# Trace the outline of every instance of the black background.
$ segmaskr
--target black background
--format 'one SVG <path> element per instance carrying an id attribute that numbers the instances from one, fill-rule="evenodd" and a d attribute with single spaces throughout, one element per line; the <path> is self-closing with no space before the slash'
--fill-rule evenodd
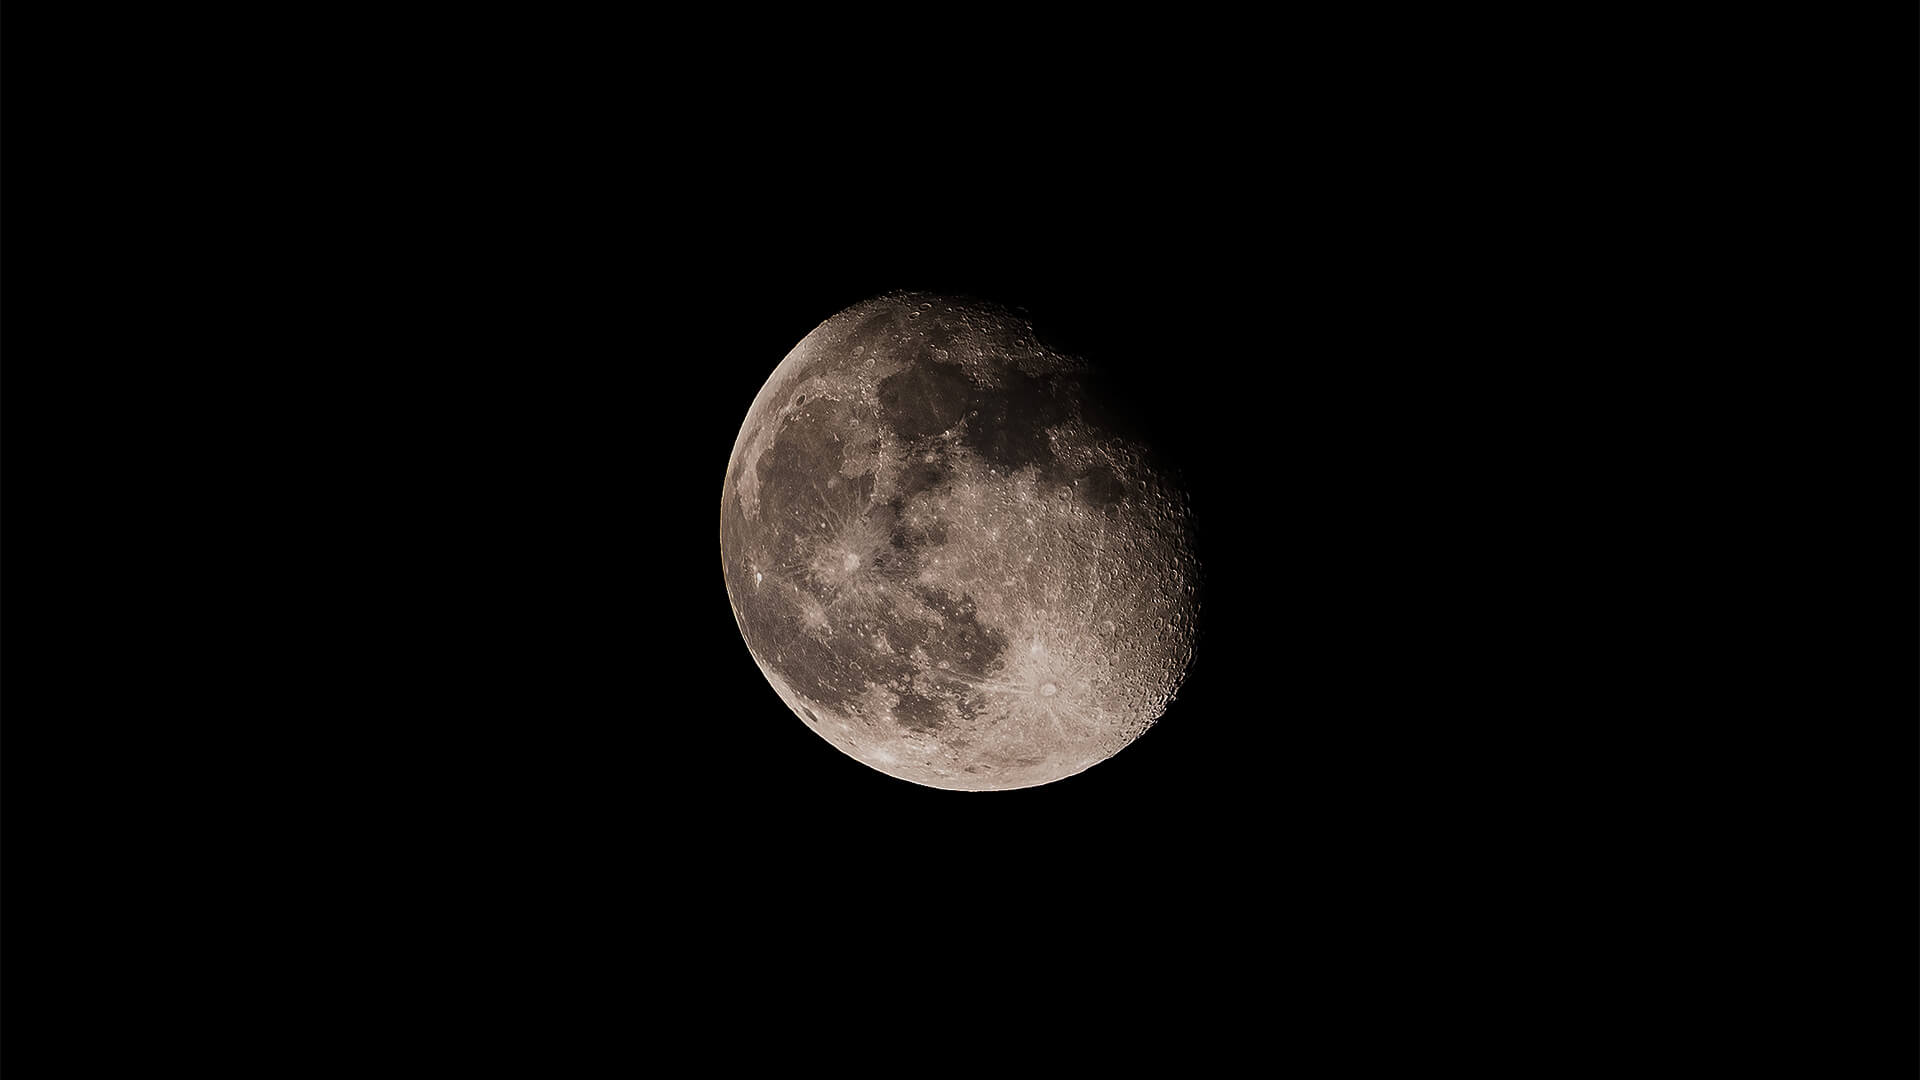
<path id="1" fill-rule="evenodd" d="M 770 297 L 739 329 L 769 342 L 809 330 L 815 316 L 890 287 L 930 288 L 984 297 L 1027 309 L 1048 338 L 1100 361 L 1117 376 L 1193 492 L 1208 578 L 1200 659 L 1173 711 L 1136 749 L 1070 780 L 998 798 L 925 790 L 887 778 L 843 757 L 804 728 L 790 730 L 739 641 L 726 637 L 732 613 L 722 602 L 711 631 L 726 648 L 712 678 L 730 690 L 713 701 L 714 749 L 751 791 L 797 810 L 789 842 L 803 852 L 823 845 L 808 833 L 817 823 L 846 828 L 847 864 L 858 869 L 865 844 L 887 864 L 897 857 L 943 873 L 922 842 L 978 865 L 986 882 L 1031 873 L 1114 874 L 1142 886 L 1201 850 L 1220 874 L 1249 875 L 1272 854 L 1270 829 L 1288 769 L 1273 756 L 1284 741 L 1285 657 L 1298 646 L 1284 616 L 1302 576 L 1286 570 L 1298 525 L 1299 482 L 1280 465 L 1292 455 L 1279 430 L 1292 412 L 1282 389 L 1284 317 L 1230 249 L 1247 238 L 1207 237 L 1199 221 L 1174 238 L 1152 233 L 1163 221 L 1050 207 L 1001 205 L 931 245 L 916 236 L 835 257 L 799 256 L 816 280 L 788 289 L 773 280 L 748 284 L 742 295 Z M 741 412 L 764 375 L 716 364 L 709 393 Z M 715 444 L 731 448 L 725 405 L 712 409 Z M 732 720 L 756 716 L 768 723 L 734 728 Z"/>
<path id="2" fill-rule="evenodd" d="M 600 880 L 602 852 L 628 851 L 611 883 L 639 874 L 696 922 L 767 902 L 826 917 L 849 902 L 875 905 L 881 924 L 959 930 L 984 910 L 1015 924 L 1058 910 L 1115 933 L 1141 919 L 1238 950 L 1274 948 L 1277 905 L 1299 920 L 1387 917 L 1431 874 L 1505 877 L 1584 821 L 1530 812 L 1566 761 L 1564 731 L 1595 704 L 1557 686 L 1544 706 L 1531 698 L 1560 659 L 1530 578 L 1542 565 L 1555 488 L 1578 464 L 1516 451 L 1540 416 L 1514 408 L 1510 380 L 1541 382 L 1533 357 L 1512 355 L 1516 304 L 1553 301 L 1524 277 L 1525 250 L 1473 253 L 1483 240 L 1423 216 L 1436 188 L 1284 180 L 1272 159 L 1198 135 L 1183 155 L 1052 145 L 1018 155 L 1017 175 L 938 176 L 909 147 L 879 184 L 861 182 L 857 156 L 795 170 L 721 155 L 718 168 L 637 201 L 638 228 L 608 230 L 600 214 L 558 209 L 545 238 L 485 255 L 507 278 L 484 307 L 480 374 L 497 381 L 475 435 L 506 487 L 473 492 L 486 512 L 471 601 L 489 637 L 445 727 L 487 734 L 478 771 L 451 776 L 543 861 Z M 840 754 L 791 715 L 759 674 L 733 622 L 717 562 L 719 482 L 748 403 L 785 352 L 834 311 L 892 287 L 956 291 L 1027 309 L 1044 335 L 1101 363 L 1126 388 L 1191 490 L 1206 577 L 1197 662 L 1162 723 L 1119 755 L 1075 777 L 1032 790 L 984 795 L 935 791 L 886 777 Z M 1447 917 L 1448 901 L 1428 897 L 1415 922 Z"/>
<path id="3" fill-rule="evenodd" d="M 1019 897 L 1006 920 L 1071 909 L 1090 927 L 1152 919 L 1254 946 L 1273 930 L 1273 904 L 1327 913 L 1386 903 L 1488 808 L 1536 782 L 1480 755 L 1516 729 L 1514 656 L 1535 647 L 1520 595 L 1484 585 L 1489 560 L 1511 568 L 1534 557 L 1511 542 L 1512 501 L 1532 470 L 1524 460 L 1478 461 L 1494 412 L 1477 389 L 1505 362 L 1457 304 L 1476 288 L 1432 289 L 1437 274 L 1491 280 L 1446 237 L 1402 229 L 1398 195 L 1343 190 L 1348 178 L 1287 185 L 1265 154 L 1209 147 L 1203 130 L 1186 153 L 1023 142 L 1013 174 L 937 172 L 941 155 L 899 146 L 885 182 L 862 180 L 859 152 L 795 165 L 755 143 L 676 147 L 689 174 L 631 193 L 580 161 L 536 188 L 510 228 L 467 231 L 492 202 L 445 214 L 412 242 L 434 259 L 379 269 L 360 292 L 393 295 L 407 321 L 445 334 L 382 344 L 359 361 L 394 410 L 384 439 L 423 440 L 379 486 L 376 578 L 348 589 L 396 589 L 409 616 L 366 627 L 381 674 L 418 688 L 356 720 L 389 751 L 380 796 L 461 805 L 453 851 L 501 845 L 596 905 L 664 901 L 696 923 L 774 903 L 788 919 L 867 902 L 906 925 L 965 925 L 988 896 Z M 1031 790 L 985 794 L 936 791 L 886 777 L 840 754 L 790 714 L 761 676 L 732 621 L 717 556 L 720 481 L 747 405 L 782 356 L 823 319 L 861 299 L 895 287 L 955 291 L 1026 309 L 1045 336 L 1098 362 L 1124 387 L 1191 491 L 1205 578 L 1196 664 L 1164 720 L 1127 750 L 1078 776 Z M 1496 850 L 1532 843 L 1531 826 L 1506 818 Z"/>
<path id="4" fill-rule="evenodd" d="M 433 539 L 379 580 L 419 582 L 425 641 L 401 633 L 390 662 L 418 695 L 364 714 L 409 827 L 388 857 L 443 897 L 472 889 L 571 948 L 596 948 L 630 911 L 660 912 L 627 943 L 696 978 L 722 977 L 707 955 L 856 950 L 885 964 L 927 950 L 1011 973 L 1046 955 L 1074 969 L 1294 970 L 1312 991 L 1294 1007 L 1354 1019 L 1338 1002 L 1392 987 L 1431 1002 L 1458 985 L 1557 986 L 1692 925 L 1717 940 L 1729 925 L 1703 878 L 1775 832 L 1779 804 L 1732 794 L 1767 774 L 1739 763 L 1775 744 L 1765 711 L 1721 708 L 1711 687 L 1766 682 L 1711 626 L 1775 618 L 1722 531 L 1747 493 L 1724 464 L 1745 414 L 1729 407 L 1767 367 L 1735 366 L 1675 320 L 1705 301 L 1687 267 L 1725 253 L 1722 236 L 1646 228 L 1638 207 L 1538 180 L 1555 169 L 1499 132 L 1435 142 L 1386 126 L 1304 132 L 1315 167 L 1279 156 L 1227 116 L 1140 135 L 1042 127 L 978 162 L 941 140 L 817 128 L 821 146 L 760 139 L 756 128 L 666 142 L 639 170 L 618 154 L 562 153 L 544 180 L 435 208 L 428 275 L 384 268 L 409 319 L 449 331 L 405 346 L 396 421 L 433 414 L 431 468 L 402 485 L 391 509 Z M 734 626 L 718 567 L 718 496 L 728 454 L 753 393 L 796 341 L 840 308 L 892 287 L 959 291 L 1028 309 L 1041 329 L 1119 374 L 1190 484 L 1207 578 L 1196 665 L 1162 723 L 1110 761 L 1044 788 L 988 795 L 935 791 L 891 779 L 844 757 L 793 717 L 762 679 Z M 1438 168 L 1440 161 L 1506 163 L 1492 170 Z"/>
<path id="5" fill-rule="evenodd" d="M 27 190 L 67 189 L 71 213 L 35 215 L 49 242 L 9 251 L 8 319 L 32 312 L 39 390 L 9 325 L 9 467 L 35 465 L 28 541 L 9 517 L 9 676 L 56 705 L 8 726 L 10 823 L 33 824 L 34 912 L 65 909 L 159 1000 L 174 972 L 212 963 L 233 987 L 284 986 L 294 974 L 395 1026 L 489 1020 L 609 1032 L 652 999 L 738 1039 L 727 1005 L 759 993 L 809 1016 L 830 974 L 860 969 L 859 1001 L 908 1013 L 885 969 L 941 978 L 982 1003 L 1112 979 L 1127 1005 L 1211 995 L 1204 1020 L 1251 1042 L 1275 1022 L 1332 1050 L 1499 1044 L 1515 1028 L 1580 1029 L 1574 1052 L 1693 1017 L 1697 999 L 1743 983 L 1805 994 L 1771 942 L 1872 957 L 1903 990 L 1876 1002 L 1911 1027 L 1913 680 L 1875 701 L 1880 676 L 1913 668 L 1912 322 L 1890 348 L 1859 328 L 1914 301 L 1910 184 L 1895 228 L 1810 215 L 1808 233 L 1867 237 L 1894 269 L 1825 307 L 1805 279 L 1848 260 L 1797 257 L 1775 217 L 1804 194 L 1750 198 L 1799 96 L 1759 105 L 1709 79 L 1698 113 L 1622 105 L 1618 62 L 1554 86 L 1554 54 L 1529 47 L 1487 70 L 1424 54 L 1419 28 L 1354 33 L 1346 49 L 1301 35 L 1271 55 L 1185 61 L 1041 93 L 995 69 L 965 68 L 966 102 L 920 100 L 898 69 L 836 102 L 661 65 L 672 40 L 595 56 L 571 30 L 500 52 L 353 28 L 354 48 L 276 96 L 214 78 L 192 109 L 115 96 L 111 127 L 49 125 L 121 156 Z M 961 291 L 1015 306 L 1127 383 L 1191 488 L 1206 579 L 1196 665 L 1162 723 L 1108 762 L 1042 789 L 980 795 L 929 790 L 873 773 L 815 737 L 766 686 L 732 621 L 718 564 L 719 486 L 752 395 L 794 342 L 843 306 L 894 287 Z M 1892 897 L 1900 944 L 1835 945 L 1788 897 L 1811 882 L 1842 901 Z M 1913 177 L 1910 137 L 1894 162 L 1858 162 L 1819 115 L 1803 135 L 1839 175 Z M 1859 856 L 1837 841 L 1892 821 L 1902 852 Z M 1842 481 L 1891 461 L 1903 496 L 1862 495 Z M 1828 664 L 1820 641 L 1864 622 L 1890 626 Z M 1756 123 L 1750 160 L 1727 133 L 1729 115 Z M 1895 548 L 1883 574 L 1855 558 L 1873 540 Z M 181 117 L 218 117 L 202 146 L 178 130 Z M 46 793 L 13 802 L 23 760 Z M 46 433 L 18 440 L 22 399 Z"/>
<path id="6" fill-rule="evenodd" d="M 475 920 L 511 916 L 581 948 L 644 907 L 710 948 L 805 947 L 892 933 L 1007 954 L 1135 937 L 1146 951 L 1301 965 L 1337 982 L 1388 962 L 1407 978 L 1438 978 L 1490 948 L 1506 978 L 1534 978 L 1529 940 L 1604 953 L 1635 933 L 1632 895 L 1700 873 L 1693 834 L 1671 828 L 1752 736 L 1690 685 L 1736 679 L 1701 629 L 1758 606 L 1715 533 L 1730 489 L 1698 417 L 1725 414 L 1722 367 L 1662 320 L 1688 294 L 1613 257 L 1642 242 L 1635 210 L 1559 188 L 1434 168 L 1435 160 L 1513 162 L 1503 133 L 1433 142 L 1381 125 L 1293 129 L 1316 167 L 1246 135 L 1245 114 L 1199 113 L 1130 131 L 1044 123 L 1007 136 L 977 161 L 952 137 L 849 131 L 816 121 L 645 132 L 626 145 L 550 112 L 460 149 L 428 143 L 432 167 L 319 207 L 311 243 L 350 254 L 330 288 L 283 301 L 310 319 L 311 387 L 339 411 L 316 428 L 307 473 L 345 508 L 292 526 L 329 556 L 303 565 L 338 681 L 320 679 L 312 752 L 349 786 L 341 817 L 369 857 L 441 913 L 479 897 Z M 1190 484 L 1206 578 L 1197 660 L 1178 699 L 1155 730 L 1085 774 L 1031 791 L 972 795 L 925 789 L 874 773 L 817 739 L 766 686 L 734 626 L 718 567 L 718 497 L 727 457 L 753 394 L 794 343 L 838 309 L 893 287 L 960 291 L 1028 309 L 1042 330 L 1118 374 Z M 1658 237 L 1677 274 L 1703 237 Z"/>
<path id="7" fill-rule="evenodd" d="M 611 471 L 635 548 L 626 569 L 651 599 L 633 623 L 632 691 L 641 720 L 615 738 L 620 752 L 668 768 L 646 783 L 696 811 L 661 839 L 700 859 L 734 847 L 744 862 L 789 865 L 867 888 L 918 874 L 989 888 L 1110 875 L 1121 891 L 1161 893 L 1174 866 L 1202 858 L 1220 888 L 1271 861 L 1291 766 L 1276 756 L 1287 740 L 1286 687 L 1310 640 L 1285 614 L 1309 588 L 1298 510 L 1310 481 L 1299 474 L 1299 441 L 1285 430 L 1304 412 L 1298 386 L 1288 393 L 1289 318 L 1272 276 L 1253 253 L 1272 244 L 1251 202 L 1207 213 L 1175 213 L 1195 192 L 1161 192 L 1158 203 L 1128 205 L 1139 192 L 1098 189 L 1077 202 L 1065 177 L 1015 193 L 936 189 L 917 199 L 858 205 L 800 202 L 777 225 L 716 214 L 696 236 L 677 235 L 667 263 L 689 256 L 668 329 L 633 342 L 634 357 L 607 390 L 621 405 L 597 404 L 631 450 L 631 480 Z M 717 566 L 718 483 L 747 406 L 780 357 L 819 322 L 849 304 L 891 288 L 925 288 L 973 295 L 1026 309 L 1049 339 L 1094 358 L 1121 381 L 1192 489 L 1207 577 L 1199 660 L 1168 718 L 1131 750 L 1080 776 L 1038 789 L 991 796 L 936 791 L 890 779 L 849 759 L 796 723 L 759 674 L 735 627 Z"/>

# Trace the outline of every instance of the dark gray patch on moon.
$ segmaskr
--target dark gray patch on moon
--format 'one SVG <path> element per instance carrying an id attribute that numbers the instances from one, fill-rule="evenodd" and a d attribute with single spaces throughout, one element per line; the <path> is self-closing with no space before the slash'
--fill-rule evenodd
<path id="1" fill-rule="evenodd" d="M 821 325 L 788 356 L 758 395 L 736 442 L 722 499 L 721 537 L 726 586 L 749 650 L 788 705 L 831 742 L 870 766 L 917 783 L 950 788 L 1014 788 L 1059 780 L 1117 752 L 1158 717 L 1183 677 L 1191 652 L 1195 566 L 1186 499 L 1150 462 L 1143 443 L 1096 422 L 1106 414 L 1086 399 L 1088 366 L 1037 345 L 1024 321 L 999 308 L 921 294 L 896 294 L 859 304 Z"/>
<path id="2" fill-rule="evenodd" d="M 1007 386 L 975 395 L 974 416 L 969 423 L 968 443 L 993 464 L 1006 471 L 1050 463 L 1054 457 L 1047 433 L 1048 428 L 1067 419 L 1069 410 L 1059 378 L 1041 379 L 1014 372 L 1007 375 Z"/>
<path id="3" fill-rule="evenodd" d="M 878 383 L 878 400 L 889 427 L 898 435 L 908 439 L 939 434 L 948 430 L 964 416 L 973 397 L 973 387 L 958 369 L 938 363 L 917 363 L 883 379 Z"/>
<path id="4" fill-rule="evenodd" d="M 1075 481 L 1082 498 L 1106 511 L 1112 511 L 1126 495 L 1126 487 L 1112 468 L 1105 465 L 1095 465 Z"/>

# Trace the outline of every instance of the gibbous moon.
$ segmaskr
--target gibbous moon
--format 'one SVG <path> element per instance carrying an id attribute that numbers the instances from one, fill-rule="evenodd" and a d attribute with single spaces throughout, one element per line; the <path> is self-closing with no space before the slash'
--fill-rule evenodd
<path id="1" fill-rule="evenodd" d="M 1000 307 L 931 294 L 897 293 L 859 303 L 828 319 L 794 347 L 759 391 L 737 436 L 723 485 L 720 535 L 726 588 L 745 642 L 768 681 L 804 724 L 845 753 L 887 775 L 940 789 L 997 790 L 1037 786 L 1077 773 L 1123 749 L 1161 716 L 1182 681 L 1192 655 L 1197 574 L 1188 501 L 1108 407 L 1090 364 L 1041 345 L 1027 321 Z"/>

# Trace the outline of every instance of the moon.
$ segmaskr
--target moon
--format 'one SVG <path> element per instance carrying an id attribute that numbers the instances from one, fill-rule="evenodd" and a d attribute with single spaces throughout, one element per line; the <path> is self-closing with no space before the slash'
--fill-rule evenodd
<path id="1" fill-rule="evenodd" d="M 827 319 L 794 347 L 758 392 L 737 435 L 723 484 L 720 529 L 725 585 L 742 638 L 769 683 L 802 722 L 845 754 L 890 776 L 934 788 L 968 790 L 1024 789 L 1074 775 L 1122 750 L 1161 717 L 1184 679 L 1193 654 L 1198 572 L 1189 499 L 1103 392 L 1094 366 L 1042 344 L 1029 321 L 995 304 L 927 293 L 898 292 L 861 302 Z"/>

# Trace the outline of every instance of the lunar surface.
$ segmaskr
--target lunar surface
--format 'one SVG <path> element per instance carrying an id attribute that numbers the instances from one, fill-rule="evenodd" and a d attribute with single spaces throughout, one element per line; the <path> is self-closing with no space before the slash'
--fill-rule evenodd
<path id="1" fill-rule="evenodd" d="M 1182 681 L 1192 655 L 1197 577 L 1188 501 L 1141 442 L 1106 408 L 1093 367 L 1042 345 L 1024 319 L 999 307 L 930 294 L 896 293 L 857 304 L 822 323 L 785 357 L 753 401 L 735 443 L 723 486 L 720 535 L 726 586 L 739 627 L 761 671 L 802 722 L 846 754 L 891 776 L 940 789 L 999 790 L 1037 786 L 1077 773 L 1123 749 L 1162 715 Z"/>

